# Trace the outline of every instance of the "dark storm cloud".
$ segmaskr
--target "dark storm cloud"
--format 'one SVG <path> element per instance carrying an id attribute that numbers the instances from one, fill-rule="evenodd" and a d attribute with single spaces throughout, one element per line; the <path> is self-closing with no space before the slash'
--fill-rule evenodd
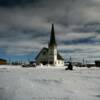
<path id="1" fill-rule="evenodd" d="M 91 23 L 87 23 L 79 26 L 77 28 L 73 28 L 73 31 L 76 32 L 81 32 L 79 33 L 83 32 L 88 33 L 93 32 L 100 33 L 100 23 L 98 22 L 89 22 Z"/>
<path id="2" fill-rule="evenodd" d="M 48 41 L 47 35 L 44 31 L 43 33 L 38 30 L 37 31 L 35 30 L 24 30 L 26 29 L 21 30 L 19 29 L 15 30 L 11 29 L 12 30 L 7 30 L 7 34 L 6 31 L 4 34 L 3 31 L 0 35 L 1 41 L 0 39 L 1 43 L 0 41 L 0 47 L 6 50 L 8 54 L 9 53 L 18 54 L 23 54 L 32 52 L 33 50 L 36 51 L 36 50 L 38 51 L 41 47 L 43 45 L 48 43 L 46 42 L 45 44 L 45 41 Z"/>
<path id="3" fill-rule="evenodd" d="M 34 3 L 34 4 L 38 1 L 40 0 L 0 0 L 0 6 L 5 7 L 9 7 L 20 6 L 24 5 L 22 6 L 27 5 L 33 3 Z"/>
<path id="4" fill-rule="evenodd" d="M 63 43 L 67 45 L 76 44 L 74 45 L 79 44 L 95 44 L 95 42 L 97 42 L 92 39 L 96 37 L 86 37 L 88 38 L 84 38 L 78 39 L 76 41 L 76 39 L 69 41 L 65 40 L 67 41 L 62 41 L 65 42 Z"/>

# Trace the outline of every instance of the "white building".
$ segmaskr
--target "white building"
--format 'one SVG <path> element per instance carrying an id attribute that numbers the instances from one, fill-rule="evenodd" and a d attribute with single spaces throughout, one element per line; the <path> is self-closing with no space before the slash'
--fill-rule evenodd
<path id="1" fill-rule="evenodd" d="M 40 52 L 35 59 L 36 59 L 36 63 L 39 64 L 43 64 L 44 65 L 49 64 L 55 66 L 64 66 L 64 60 L 58 52 L 57 47 L 56 40 L 55 39 L 55 35 L 54 26 L 52 23 L 52 26 L 50 40 L 48 47 L 49 48 L 43 48 Z"/>

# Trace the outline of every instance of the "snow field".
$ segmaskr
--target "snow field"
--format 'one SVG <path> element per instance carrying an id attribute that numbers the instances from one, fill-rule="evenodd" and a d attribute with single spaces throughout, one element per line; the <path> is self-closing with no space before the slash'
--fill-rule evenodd
<path id="1" fill-rule="evenodd" d="M 98 68 L 75 68 L 75 66 L 73 71 L 65 71 L 63 67 L 61 68 L 45 68 L 41 67 L 33 68 L 23 68 L 20 66 L 0 66 L 0 100 L 100 100 L 100 69 Z"/>

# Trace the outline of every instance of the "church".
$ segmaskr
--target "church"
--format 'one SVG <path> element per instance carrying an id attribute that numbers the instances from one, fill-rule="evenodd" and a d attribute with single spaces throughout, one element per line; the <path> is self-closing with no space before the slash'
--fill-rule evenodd
<path id="1" fill-rule="evenodd" d="M 57 49 L 57 45 L 55 37 L 55 33 L 54 26 L 52 23 L 51 33 L 50 40 L 48 46 L 48 48 L 46 48 L 44 47 L 39 53 L 36 57 L 35 60 L 36 60 L 36 64 L 40 65 L 39 64 L 47 65 L 48 64 L 54 66 L 64 66 L 64 59 L 63 58 L 59 53 Z"/>

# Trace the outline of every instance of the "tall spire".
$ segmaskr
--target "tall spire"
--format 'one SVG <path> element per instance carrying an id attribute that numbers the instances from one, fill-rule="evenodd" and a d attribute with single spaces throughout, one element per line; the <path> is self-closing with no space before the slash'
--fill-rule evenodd
<path id="1" fill-rule="evenodd" d="M 52 47 L 57 46 L 55 38 L 55 34 L 54 25 L 52 23 L 51 33 L 49 45 L 49 47 Z"/>

